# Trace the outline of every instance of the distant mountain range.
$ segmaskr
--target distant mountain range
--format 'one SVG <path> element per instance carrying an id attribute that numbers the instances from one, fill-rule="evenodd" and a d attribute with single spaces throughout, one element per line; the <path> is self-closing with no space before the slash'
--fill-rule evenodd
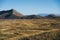
<path id="1" fill-rule="evenodd" d="M 44 16 L 48 16 L 50 14 L 45 13 L 41 13 L 36 15 Z"/>
<path id="2" fill-rule="evenodd" d="M 57 16 L 53 14 L 43 14 L 31 15 L 24 15 L 21 13 L 20 13 L 13 9 L 9 10 L 3 11 L 0 11 L 0 19 L 38 19 L 43 18 L 41 19 L 48 18 L 60 18 L 60 16 Z"/>

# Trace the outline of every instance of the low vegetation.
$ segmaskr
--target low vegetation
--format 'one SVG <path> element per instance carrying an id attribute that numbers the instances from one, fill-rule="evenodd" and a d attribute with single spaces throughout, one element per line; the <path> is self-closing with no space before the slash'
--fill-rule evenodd
<path id="1" fill-rule="evenodd" d="M 0 20 L 0 40 L 60 40 L 60 21 L 59 20 L 49 19 L 11 19 L 7 20 L 9 19 L 2 20 L 4 19 Z"/>

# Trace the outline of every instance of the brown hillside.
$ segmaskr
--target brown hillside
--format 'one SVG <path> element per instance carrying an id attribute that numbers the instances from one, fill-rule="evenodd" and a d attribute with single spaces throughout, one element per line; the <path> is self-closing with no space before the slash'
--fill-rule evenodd
<path id="1" fill-rule="evenodd" d="M 24 15 L 20 13 L 13 9 L 5 11 L 0 11 L 0 19 L 18 19 L 22 16 L 24 16 Z"/>

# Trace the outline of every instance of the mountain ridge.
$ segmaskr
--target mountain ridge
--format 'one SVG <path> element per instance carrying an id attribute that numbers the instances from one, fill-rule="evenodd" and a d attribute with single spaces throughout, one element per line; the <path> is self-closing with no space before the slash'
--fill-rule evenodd
<path id="1" fill-rule="evenodd" d="M 17 11 L 13 9 L 8 10 L 0 11 L 0 19 L 40 19 L 53 18 L 60 18 L 60 16 L 57 16 L 53 14 L 48 14 L 44 15 L 46 14 L 33 15 L 24 15 L 21 13 L 20 13 Z"/>
<path id="2" fill-rule="evenodd" d="M 4 18 L 9 19 L 16 19 L 24 15 L 20 13 L 13 9 L 10 10 L 4 11 L 0 11 L 0 19 L 6 19 Z"/>

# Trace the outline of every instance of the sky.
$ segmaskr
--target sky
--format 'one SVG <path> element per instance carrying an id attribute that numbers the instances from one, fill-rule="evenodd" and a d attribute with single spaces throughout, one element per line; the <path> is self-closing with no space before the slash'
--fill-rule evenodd
<path id="1" fill-rule="evenodd" d="M 56 14 L 60 14 L 60 0 L 0 0 L 0 11 L 3 10 L 7 10 L 14 9 L 21 13 L 25 15 L 38 14 L 46 13 L 47 14 L 52 14 L 50 13 Z"/>

